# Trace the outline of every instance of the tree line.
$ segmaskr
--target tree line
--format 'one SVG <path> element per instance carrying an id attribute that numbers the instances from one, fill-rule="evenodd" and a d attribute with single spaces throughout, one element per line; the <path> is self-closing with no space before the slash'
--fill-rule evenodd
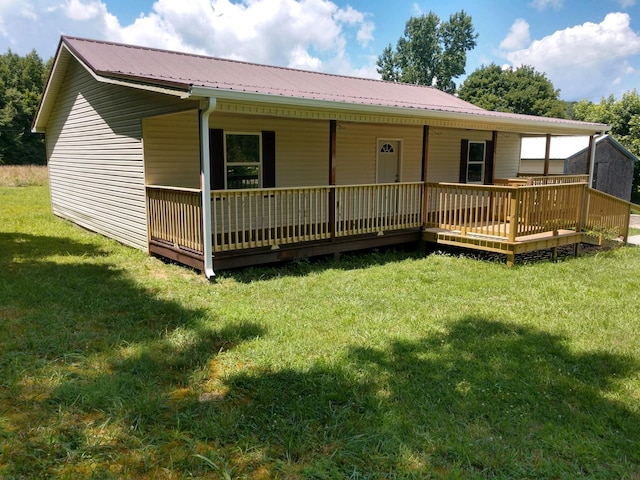
<path id="1" fill-rule="evenodd" d="M 455 95 L 487 110 L 572 119 L 611 124 L 611 135 L 634 154 L 640 157 L 640 97 L 636 91 L 627 92 L 619 101 L 610 96 L 596 103 L 585 100 L 575 103 L 566 102 L 560 99 L 560 92 L 544 74 L 529 66 L 517 68 L 504 68 L 494 64 L 484 65 L 473 72 L 457 87 L 455 81 L 465 74 L 467 55 L 477 44 L 478 35 L 473 27 L 472 18 L 463 9 L 443 21 L 433 12 L 408 19 L 404 32 L 395 45 L 389 44 L 378 57 L 377 70 L 383 80 L 431 86 Z M 31 133 L 31 125 L 52 64 L 52 59 L 46 62 L 34 51 L 22 57 L 10 51 L 0 56 L 0 164 L 46 164 L 44 136 Z M 636 162 L 636 185 L 640 185 L 640 162 Z"/>
<path id="2" fill-rule="evenodd" d="M 31 133 L 31 125 L 50 69 L 51 61 L 45 63 L 35 50 L 23 57 L 10 51 L 0 56 L 0 165 L 46 164 L 44 136 Z"/>

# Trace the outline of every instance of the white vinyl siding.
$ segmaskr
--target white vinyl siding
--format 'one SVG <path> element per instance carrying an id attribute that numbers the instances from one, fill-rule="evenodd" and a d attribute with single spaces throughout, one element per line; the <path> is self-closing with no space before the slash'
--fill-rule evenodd
<path id="1" fill-rule="evenodd" d="M 131 246 L 147 250 L 147 238 L 142 137 L 142 118 L 172 111 L 183 110 L 194 105 L 173 97 L 98 82 L 74 59 L 69 64 L 64 81 L 48 121 L 46 132 L 50 185 L 53 212 L 90 230 L 98 232 Z"/>
<path id="2" fill-rule="evenodd" d="M 341 185 L 370 184 L 376 183 L 376 166 L 378 139 L 393 139 L 401 141 L 402 146 L 400 164 L 400 182 L 420 181 L 422 165 L 422 127 L 369 124 L 361 124 L 345 122 L 338 122 L 337 131 L 336 168 L 336 184 Z"/>
<path id="3" fill-rule="evenodd" d="M 143 119 L 145 170 L 145 184 L 183 187 L 188 188 L 199 188 L 200 182 L 200 150 L 199 121 L 198 110 Z"/>

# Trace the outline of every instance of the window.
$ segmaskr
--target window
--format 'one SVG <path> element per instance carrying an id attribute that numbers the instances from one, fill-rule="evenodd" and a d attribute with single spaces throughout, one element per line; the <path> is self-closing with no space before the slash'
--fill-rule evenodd
<path id="1" fill-rule="evenodd" d="M 262 188 L 262 174 L 261 135 L 252 133 L 240 134 L 230 133 L 225 135 L 225 150 L 226 154 L 225 163 L 226 185 L 226 189 L 237 189 Z"/>
<path id="2" fill-rule="evenodd" d="M 380 153 L 394 153 L 394 146 L 388 143 L 384 143 L 386 144 L 383 144 L 380 150 Z"/>
<path id="3" fill-rule="evenodd" d="M 480 142 L 470 141 L 468 145 L 466 177 L 466 183 L 483 183 L 484 178 L 485 160 L 486 145 L 485 142 Z"/>

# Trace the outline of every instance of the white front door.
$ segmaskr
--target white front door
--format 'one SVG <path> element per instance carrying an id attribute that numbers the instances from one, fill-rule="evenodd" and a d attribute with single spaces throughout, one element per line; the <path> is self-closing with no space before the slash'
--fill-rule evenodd
<path id="1" fill-rule="evenodd" d="M 399 181 L 400 140 L 378 140 L 377 169 L 377 183 L 393 183 Z"/>

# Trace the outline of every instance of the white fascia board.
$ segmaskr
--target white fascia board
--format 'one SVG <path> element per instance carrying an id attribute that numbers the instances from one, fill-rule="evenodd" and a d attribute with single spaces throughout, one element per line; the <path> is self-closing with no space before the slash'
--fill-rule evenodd
<path id="1" fill-rule="evenodd" d="M 545 122 L 543 117 L 523 118 L 502 118 L 498 116 L 493 116 L 489 112 L 485 115 L 399 107 L 361 104 L 313 99 L 249 92 L 244 92 L 203 87 L 192 87 L 190 92 L 193 97 L 204 98 L 214 97 L 221 99 L 266 103 L 286 106 L 328 109 L 373 114 L 419 117 L 479 123 L 490 123 L 520 128 L 533 127 L 537 128 L 546 127 L 555 133 L 570 132 L 566 134 L 573 135 L 577 131 L 584 135 L 603 134 L 610 129 L 610 125 L 598 124 L 568 124 Z"/>

